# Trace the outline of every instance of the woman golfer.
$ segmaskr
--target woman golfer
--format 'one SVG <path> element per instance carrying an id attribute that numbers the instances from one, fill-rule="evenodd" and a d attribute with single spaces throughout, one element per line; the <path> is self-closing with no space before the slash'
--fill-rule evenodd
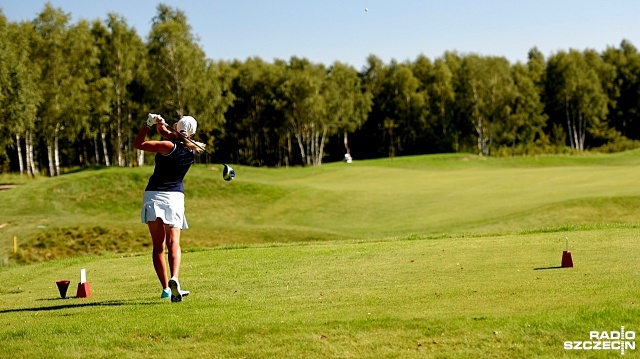
<path id="1" fill-rule="evenodd" d="M 149 180 L 144 193 L 141 215 L 142 222 L 147 224 L 152 238 L 153 248 L 152 256 L 154 268 L 163 290 L 161 295 L 162 299 L 171 298 L 171 302 L 179 302 L 190 292 L 181 289 L 178 280 L 181 262 L 180 234 L 182 229 L 189 228 L 184 214 L 184 193 L 183 180 L 190 167 L 194 163 L 195 155 L 202 150 L 189 141 L 184 140 L 181 136 L 175 135 L 165 128 L 165 121 L 160 115 L 150 114 L 133 143 L 134 148 L 145 151 L 156 153 L 154 171 Z M 197 121 L 192 116 L 183 116 L 173 127 L 186 138 L 190 138 L 196 133 Z M 165 140 L 156 141 L 146 140 L 147 132 L 156 123 L 158 133 L 164 136 Z M 171 278 L 168 278 L 165 256 L 165 247 L 168 247 L 168 259 Z"/>

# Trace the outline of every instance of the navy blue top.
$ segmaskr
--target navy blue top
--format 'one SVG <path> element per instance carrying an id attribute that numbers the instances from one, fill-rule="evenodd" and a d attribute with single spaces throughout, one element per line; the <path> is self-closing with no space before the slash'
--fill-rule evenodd
<path id="1" fill-rule="evenodd" d="M 184 193 L 183 180 L 190 167 L 194 163 L 195 153 L 191 150 L 180 140 L 172 140 L 174 147 L 172 151 L 165 155 L 156 152 L 155 159 L 155 165 L 154 172 L 150 178 L 145 191 L 156 191 L 179 192 Z"/>

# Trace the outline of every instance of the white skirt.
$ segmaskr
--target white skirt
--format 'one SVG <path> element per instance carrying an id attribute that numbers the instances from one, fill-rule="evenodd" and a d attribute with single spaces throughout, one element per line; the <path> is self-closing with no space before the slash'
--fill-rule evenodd
<path id="1" fill-rule="evenodd" d="M 180 192 L 150 191 L 144 191 L 143 204 L 141 212 L 141 220 L 143 224 L 160 218 L 165 224 L 182 229 L 187 229 L 188 227 L 184 211 L 184 194 Z"/>

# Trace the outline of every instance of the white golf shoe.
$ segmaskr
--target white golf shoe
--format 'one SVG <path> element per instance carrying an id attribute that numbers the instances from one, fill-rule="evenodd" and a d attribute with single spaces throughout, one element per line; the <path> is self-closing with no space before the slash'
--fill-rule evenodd
<path id="1" fill-rule="evenodd" d="M 169 284 L 169 288 L 171 292 L 171 301 L 174 302 L 181 302 L 183 298 L 184 297 L 189 295 L 190 293 L 189 291 L 185 291 L 181 290 L 179 282 L 177 278 L 173 277 L 172 277 L 168 284 Z"/>

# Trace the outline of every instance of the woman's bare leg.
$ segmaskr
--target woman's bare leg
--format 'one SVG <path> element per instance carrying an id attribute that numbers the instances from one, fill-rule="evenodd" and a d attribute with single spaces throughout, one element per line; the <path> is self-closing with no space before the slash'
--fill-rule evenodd
<path id="1" fill-rule="evenodd" d="M 178 278 L 179 276 L 181 261 L 181 250 L 180 241 L 181 229 L 178 227 L 170 227 L 169 225 L 165 225 L 166 240 L 166 244 L 168 248 L 168 256 L 170 272 L 172 277 Z"/>
<path id="2" fill-rule="evenodd" d="M 153 246 L 152 253 L 152 258 L 155 271 L 163 289 L 168 287 L 168 283 L 169 279 L 167 275 L 167 270 L 165 258 L 165 225 L 161 219 L 157 218 L 155 221 L 147 222 L 150 234 L 151 234 Z"/>

